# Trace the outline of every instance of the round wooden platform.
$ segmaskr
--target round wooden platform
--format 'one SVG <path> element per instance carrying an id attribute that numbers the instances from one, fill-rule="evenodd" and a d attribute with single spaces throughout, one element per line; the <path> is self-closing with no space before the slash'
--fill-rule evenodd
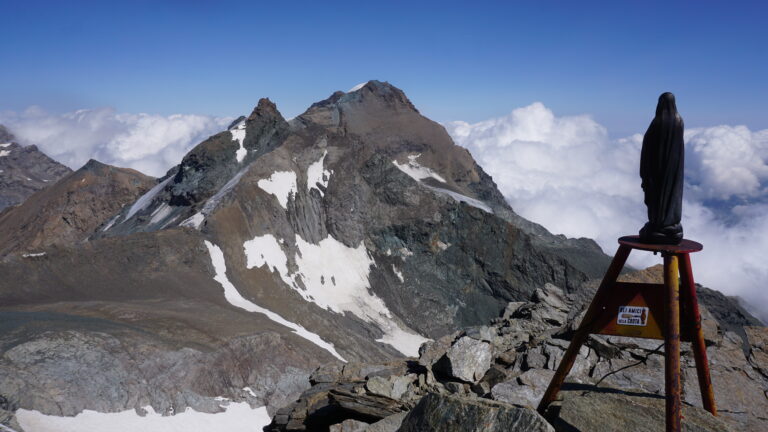
<path id="1" fill-rule="evenodd" d="M 676 254 L 697 252 L 703 250 L 703 245 L 697 242 L 691 240 L 683 239 L 679 244 L 675 245 L 657 244 L 645 243 L 641 241 L 638 235 L 634 235 L 630 236 L 625 236 L 618 239 L 619 244 L 628 246 L 634 249 L 644 250 L 654 252 L 669 253 Z"/>

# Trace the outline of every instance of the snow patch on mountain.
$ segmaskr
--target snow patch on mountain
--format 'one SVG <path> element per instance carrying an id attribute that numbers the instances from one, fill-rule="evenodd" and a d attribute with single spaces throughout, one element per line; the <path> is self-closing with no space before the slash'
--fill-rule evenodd
<path id="1" fill-rule="evenodd" d="M 105 227 L 101 230 L 102 232 L 106 231 L 113 226 L 116 221 L 118 220 L 120 215 L 119 214 L 110 219 L 109 221 Z"/>
<path id="2" fill-rule="evenodd" d="M 173 176 L 169 176 L 169 177 L 160 183 L 156 185 L 138 199 L 131 207 L 123 220 L 127 220 L 129 219 L 138 212 L 146 208 L 151 202 L 154 198 L 173 178 Z"/>
<path id="3" fill-rule="evenodd" d="M 4 157 L 8 156 L 11 152 L 10 150 L 0 150 L 0 157 Z"/>
<path id="4" fill-rule="evenodd" d="M 392 161 L 396 167 L 417 181 L 420 181 L 427 178 L 432 178 L 446 184 L 446 180 L 432 169 L 421 165 L 416 161 L 422 154 L 408 155 L 408 162 L 402 164 L 395 160 Z"/>
<path id="5" fill-rule="evenodd" d="M 445 179 L 429 167 L 423 166 L 416 161 L 422 154 L 413 154 L 408 156 L 408 162 L 400 164 L 396 159 L 391 162 L 403 172 L 418 182 L 428 178 L 432 178 L 442 183 L 447 183 Z M 424 185 L 435 192 L 447 195 L 459 202 L 464 202 L 472 206 L 485 211 L 489 213 L 493 213 L 492 209 L 484 202 L 464 195 L 447 189 Z"/>
<path id="6" fill-rule="evenodd" d="M 341 314 L 349 312 L 362 319 L 377 326 L 384 334 L 378 341 L 392 346 L 405 355 L 416 356 L 421 344 L 429 340 L 407 329 L 400 329 L 383 300 L 371 292 L 369 279 L 370 269 L 375 263 L 368 253 L 363 243 L 355 248 L 348 247 L 330 236 L 315 244 L 309 243 L 297 235 L 296 240 L 298 251 L 294 257 L 298 271 L 290 274 L 287 269 L 287 258 L 279 242 L 272 235 L 264 235 L 244 243 L 244 248 L 247 259 L 247 268 L 266 266 L 277 271 L 284 282 L 298 292 L 304 299 L 330 311 Z"/>
<path id="7" fill-rule="evenodd" d="M 239 183 L 240 180 L 246 172 L 248 168 L 247 167 L 242 169 L 236 174 L 218 191 L 206 201 L 203 207 L 202 212 L 205 216 L 209 215 L 216 207 L 224 196 Z"/>
<path id="8" fill-rule="evenodd" d="M 359 90 L 363 88 L 368 82 L 368 81 L 356 85 L 347 91 L 347 93 L 354 92 Z"/>
<path id="9" fill-rule="evenodd" d="M 168 204 L 164 203 L 156 209 L 151 215 L 150 224 L 154 224 L 159 222 L 164 219 L 171 213 L 172 209 Z"/>
<path id="10" fill-rule="evenodd" d="M 221 201 L 239 182 L 248 169 L 246 166 L 237 173 L 212 196 L 206 200 L 201 210 L 180 223 L 179 226 L 194 228 L 199 230 L 206 217 L 212 213 Z"/>
<path id="11" fill-rule="evenodd" d="M 44 252 L 41 252 L 37 253 L 26 253 L 21 256 L 24 258 L 32 258 L 45 256 L 47 254 Z"/>
<path id="12" fill-rule="evenodd" d="M 257 184 L 263 190 L 274 195 L 278 200 L 283 208 L 287 210 L 287 203 L 291 194 L 295 194 L 297 190 L 297 182 L 295 172 L 291 171 L 278 171 L 273 173 L 268 179 L 259 180 Z"/>
<path id="13" fill-rule="evenodd" d="M 199 230 L 201 226 L 205 219 L 205 215 L 200 212 L 197 212 L 192 216 L 186 219 L 179 224 L 179 226 L 186 227 L 194 228 Z"/>
<path id="14" fill-rule="evenodd" d="M 447 189 L 441 188 L 425 185 L 431 190 L 440 194 L 448 195 L 455 200 L 460 202 L 464 202 L 471 206 L 478 208 L 488 213 L 493 213 L 493 210 L 484 202 L 467 196 Z"/>
<path id="15" fill-rule="evenodd" d="M 320 159 L 309 166 L 307 170 L 307 188 L 308 192 L 314 188 L 318 190 L 321 196 L 325 196 L 323 190 L 327 187 L 332 171 L 324 169 L 324 161 L 327 154 L 327 150 L 324 150 L 323 154 Z M 322 189 L 316 185 L 322 185 Z"/>
<path id="16" fill-rule="evenodd" d="M 236 158 L 238 163 L 242 162 L 246 155 L 247 151 L 244 146 L 244 141 L 246 134 L 246 124 L 245 120 L 243 120 L 229 130 L 232 136 L 232 140 L 237 141 L 239 145 L 239 149 L 236 151 Z"/>
<path id="17" fill-rule="evenodd" d="M 224 255 L 221 249 L 212 243 L 206 240 L 205 244 L 208 249 L 210 257 L 216 273 L 213 279 L 221 284 L 224 289 L 225 298 L 230 304 L 248 311 L 264 314 L 271 320 L 292 329 L 297 335 L 308 340 L 326 350 L 340 360 L 346 362 L 344 358 L 338 354 L 332 344 L 325 341 L 318 335 L 307 330 L 303 327 L 295 323 L 288 321 L 279 315 L 252 302 L 244 298 L 226 276 L 226 264 Z"/>
<path id="18" fill-rule="evenodd" d="M 265 265 L 272 271 L 276 271 L 281 275 L 288 275 L 287 262 L 287 258 L 276 238 L 270 234 L 262 236 L 257 236 L 252 239 L 244 243 L 244 249 L 246 256 L 246 268 L 250 269 L 256 267 L 261 267 Z"/>
<path id="19" fill-rule="evenodd" d="M 392 266 L 393 271 L 400 281 L 402 284 L 404 281 L 404 277 L 401 271 L 400 272 L 394 264 Z"/>
<path id="20" fill-rule="evenodd" d="M 236 430 L 259 430 L 270 423 L 271 419 L 265 407 L 251 408 L 247 402 L 229 402 L 221 405 L 226 411 L 214 414 L 195 411 L 188 407 L 185 411 L 172 415 L 164 416 L 149 406 L 142 408 L 148 413 L 142 417 L 133 409 L 120 412 L 108 413 L 86 410 L 73 417 L 46 415 L 35 410 L 19 409 L 16 413 L 16 417 L 23 430 L 38 432 L 78 432 L 87 431 L 110 432 L 176 432 L 189 431 L 226 432 Z"/>

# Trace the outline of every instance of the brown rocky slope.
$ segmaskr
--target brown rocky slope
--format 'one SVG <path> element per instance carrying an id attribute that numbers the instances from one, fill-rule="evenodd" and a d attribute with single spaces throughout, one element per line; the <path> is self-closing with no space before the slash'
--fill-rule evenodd
<path id="1" fill-rule="evenodd" d="M 9 209 L 0 214 L 0 257 L 13 253 L 35 254 L 52 245 L 76 244 L 86 239 L 101 225 L 107 224 L 109 220 L 127 204 L 132 203 L 155 184 L 155 179 L 131 169 L 119 168 L 103 164 L 91 159 L 82 168 L 68 175 L 49 187 L 37 192 L 20 205 Z"/>

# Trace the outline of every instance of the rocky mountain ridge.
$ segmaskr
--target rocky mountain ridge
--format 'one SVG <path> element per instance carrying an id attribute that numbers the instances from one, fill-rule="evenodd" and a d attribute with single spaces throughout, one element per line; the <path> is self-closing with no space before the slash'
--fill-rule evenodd
<path id="1" fill-rule="evenodd" d="M 19 205 L 0 213 L 0 232 L 4 233 L 0 246 L 0 258 L 13 252 L 31 255 L 40 254 L 43 249 L 55 245 L 76 244 L 85 240 L 125 205 L 130 203 L 149 190 L 156 180 L 151 177 L 146 176 L 134 170 L 114 167 L 91 160 L 78 170 L 67 175 L 55 184 L 37 192 Z"/>
<path id="2" fill-rule="evenodd" d="M 55 161 L 40 151 L 35 145 L 23 146 L 17 143 L 14 135 L 4 126 L 0 124 L 0 211 L 6 208 L 20 204 L 35 192 L 53 184 L 64 176 L 72 172 L 69 168 Z"/>

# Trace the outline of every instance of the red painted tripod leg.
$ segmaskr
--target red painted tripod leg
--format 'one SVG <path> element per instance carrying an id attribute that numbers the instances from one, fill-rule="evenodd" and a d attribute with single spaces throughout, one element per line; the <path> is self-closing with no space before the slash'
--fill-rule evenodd
<path id="1" fill-rule="evenodd" d="M 681 432 L 681 399 L 680 366 L 680 313 L 678 267 L 677 255 L 665 254 L 664 259 L 664 278 L 666 294 L 665 311 L 666 324 L 665 345 L 665 386 L 666 408 L 666 432 Z"/>
<path id="2" fill-rule="evenodd" d="M 608 269 L 579 327 L 576 331 L 561 361 L 559 366 L 537 408 L 539 412 L 543 414 L 549 404 L 555 400 L 560 389 L 575 361 L 581 347 L 588 337 L 592 329 L 592 323 L 603 306 L 604 299 L 616 281 L 629 255 L 631 248 L 621 244 Z"/>
<path id="3" fill-rule="evenodd" d="M 692 344 L 697 372 L 699 385 L 704 408 L 717 417 L 717 411 L 710 374 L 700 315 L 692 269 L 691 262 L 689 254 L 680 254 L 681 263 L 680 268 L 684 298 L 690 317 L 693 321 L 693 339 Z"/>

